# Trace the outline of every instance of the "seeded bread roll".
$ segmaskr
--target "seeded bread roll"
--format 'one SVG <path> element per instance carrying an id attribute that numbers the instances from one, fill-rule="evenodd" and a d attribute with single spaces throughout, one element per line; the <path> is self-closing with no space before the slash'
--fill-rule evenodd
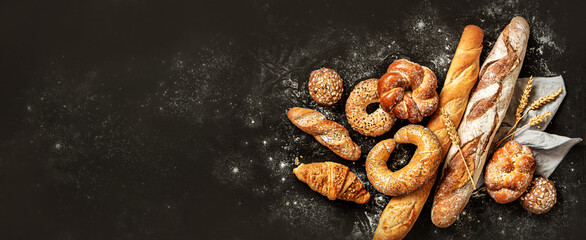
<path id="1" fill-rule="evenodd" d="M 311 96 L 318 104 L 325 106 L 329 106 L 333 105 L 341 98 L 343 90 L 343 81 L 339 75 L 334 70 L 326 68 L 322 68 L 317 70 L 312 71 L 308 84 L 308 88 Z"/>
<path id="2" fill-rule="evenodd" d="M 542 214 L 548 212 L 555 204 L 557 199 L 557 195 L 555 187 L 553 181 L 550 180 L 543 177 L 536 177 L 532 182 L 527 191 L 520 199 L 521 204 L 526 210 L 535 214 Z"/>

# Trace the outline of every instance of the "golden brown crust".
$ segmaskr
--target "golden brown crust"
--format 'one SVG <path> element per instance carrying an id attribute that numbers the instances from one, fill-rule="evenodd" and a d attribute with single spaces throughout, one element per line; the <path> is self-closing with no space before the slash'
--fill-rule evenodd
<path id="1" fill-rule="evenodd" d="M 464 30 L 457 49 L 449 69 L 442 89 L 439 96 L 439 108 L 444 108 L 449 114 L 449 116 L 455 126 L 459 125 L 467 105 L 470 92 L 478 79 L 478 74 L 480 66 L 479 60 L 482 49 L 483 31 L 478 27 L 474 25 L 467 25 Z M 435 133 L 442 144 L 443 158 L 447 153 L 451 142 L 447 134 L 445 125 L 441 117 L 441 109 L 438 109 L 432 116 L 426 126 Z"/>
<path id="2" fill-rule="evenodd" d="M 389 131 L 392 127 L 396 119 L 394 116 L 383 110 L 380 107 L 369 115 L 366 111 L 367 106 L 372 103 L 378 103 L 380 100 L 377 90 L 377 79 L 369 79 L 363 81 L 356 85 L 347 100 L 345 111 L 348 122 L 354 130 L 366 136 L 379 136 Z"/>
<path id="3" fill-rule="evenodd" d="M 496 151 L 490 161 L 487 163 L 485 173 L 485 180 L 487 191 L 492 198 L 497 202 L 502 204 L 512 202 L 522 195 L 531 181 L 536 167 L 536 162 L 530 149 L 526 146 L 524 146 L 515 141 L 509 141 L 501 148 Z"/>
<path id="4" fill-rule="evenodd" d="M 378 82 L 378 92 L 381 97 L 380 103 L 383 110 L 388 112 L 392 112 L 397 118 L 406 119 L 413 123 L 421 122 L 423 118 L 432 114 L 436 109 L 438 105 L 438 96 L 436 91 L 437 85 L 437 80 L 435 75 L 430 69 L 404 59 L 399 59 L 392 63 L 389 67 L 386 74 L 381 77 Z M 411 87 L 412 91 L 404 91 L 407 86 Z"/>
<path id="5" fill-rule="evenodd" d="M 344 127 L 337 123 L 326 119 L 325 116 L 317 111 L 309 109 L 295 107 L 288 111 L 288 117 L 293 124 L 303 131 L 314 136 L 317 141 L 328 148 L 341 157 L 347 160 L 356 160 L 360 158 L 361 152 L 359 147 L 350 137 L 348 132 Z"/>
<path id="6" fill-rule="evenodd" d="M 535 214 L 542 214 L 548 212 L 555 204 L 557 200 L 557 196 L 556 189 L 552 181 L 543 177 L 536 177 L 532 182 L 527 191 L 520 199 L 521 204 L 526 210 Z"/>
<path id="7" fill-rule="evenodd" d="M 341 98 L 343 90 L 343 81 L 341 78 L 334 70 L 326 68 L 322 68 L 317 70 L 312 71 L 310 77 L 308 84 L 308 89 L 310 94 L 314 101 L 321 105 L 326 106 L 330 106 L 334 104 Z"/>
<path id="8" fill-rule="evenodd" d="M 418 189 L 432 178 L 439 165 L 441 152 L 441 148 L 436 136 L 428 129 L 420 125 L 407 125 L 397 131 L 393 139 L 384 140 L 378 143 L 369 153 L 366 162 L 366 169 L 368 178 L 375 189 L 387 195 L 392 196 L 404 195 L 412 192 Z M 417 149 L 408 165 L 401 169 L 395 172 L 389 170 L 386 163 L 395 146 L 395 142 L 402 143 L 409 143 L 417 145 Z"/>
<path id="9" fill-rule="evenodd" d="M 412 228 L 420 213 L 432 187 L 436 177 L 435 173 L 431 180 L 415 191 L 406 195 L 393 197 L 381 214 L 378 225 L 375 231 L 374 240 L 403 239 Z"/>
<path id="10" fill-rule="evenodd" d="M 472 25 L 467 25 L 464 30 L 457 49 L 447 74 L 445 82 L 439 97 L 439 107 L 447 110 L 449 116 L 456 126 L 459 125 L 461 119 L 464 113 L 470 91 L 476 82 L 478 77 L 479 65 L 479 59 L 482 48 L 483 32 L 479 27 Z M 392 198 L 381 215 L 374 239 L 403 239 L 411 229 L 418 217 L 428 197 L 436 178 L 437 170 L 430 181 L 414 192 L 403 196 Z M 446 131 L 445 126 L 440 115 L 441 112 L 439 108 L 432 116 L 427 125 L 428 128 L 435 133 L 442 147 L 442 160 L 446 155 L 451 143 Z M 393 217 L 403 215 L 399 213 L 408 213 L 408 217 Z"/>
<path id="11" fill-rule="evenodd" d="M 471 94 L 465 113 L 458 129 L 458 135 L 462 141 L 464 158 L 468 166 L 471 166 L 472 181 L 477 181 L 482 172 L 489 148 L 495 133 L 503 119 L 512 95 L 523 61 L 529 36 L 529 28 L 527 22 L 522 17 L 515 17 L 505 28 L 495 43 L 493 48 L 482 66 L 480 70 L 478 83 Z M 466 172 L 465 166 L 456 147 L 451 146 L 446 156 L 443 171 L 438 182 L 438 186 L 432 207 L 431 218 L 433 223 L 439 227 L 447 227 L 454 223 L 466 205 L 474 189 Z"/>
<path id="12" fill-rule="evenodd" d="M 363 184 L 349 168 L 341 164 L 332 162 L 323 162 L 319 163 L 303 164 L 292 170 L 299 180 L 308 184 L 311 189 L 327 197 L 331 200 L 341 199 L 339 200 L 352 201 L 361 204 L 368 202 L 370 199 L 370 194 L 365 189 Z"/>

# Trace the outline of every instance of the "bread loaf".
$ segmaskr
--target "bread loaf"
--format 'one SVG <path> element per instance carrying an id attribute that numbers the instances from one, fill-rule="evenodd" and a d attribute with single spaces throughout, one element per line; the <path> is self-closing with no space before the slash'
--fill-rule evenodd
<path id="1" fill-rule="evenodd" d="M 360 159 L 361 151 L 358 145 L 350 138 L 349 133 L 343 126 L 335 122 L 326 119 L 324 115 L 317 111 L 309 109 L 294 107 L 289 110 L 287 114 L 290 121 L 296 126 L 303 131 L 314 136 L 317 141 L 328 148 L 341 157 L 347 160 L 355 160 Z"/>
<path id="2" fill-rule="evenodd" d="M 529 33 L 529 25 L 523 17 L 514 17 L 502 32 L 480 70 L 478 83 L 472 93 L 463 118 L 458 130 L 458 135 L 462 143 L 463 160 L 456 147 L 451 146 L 445 159 L 443 171 L 438 184 L 432 207 L 431 217 L 434 224 L 439 227 L 447 227 L 453 224 L 466 205 L 474 189 L 469 179 L 464 161 L 473 172 L 473 180 L 477 181 L 483 169 L 491 142 L 504 117 L 510 100 L 524 59 Z"/>
<path id="3" fill-rule="evenodd" d="M 447 74 L 444 84 L 439 97 L 439 108 L 432 116 L 427 125 L 428 128 L 433 131 L 438 138 L 442 149 L 441 161 L 447 153 L 451 142 L 447 133 L 441 117 L 441 108 L 447 110 L 452 121 L 457 125 L 464 113 L 470 92 L 477 80 L 479 69 L 479 58 L 482 50 L 483 32 L 479 27 L 472 25 L 465 26 L 465 28 Z M 392 198 L 381 215 L 374 239 L 401 239 L 407 235 L 417 219 L 429 194 L 437 176 L 437 171 L 431 179 L 419 189 L 412 193 L 402 196 Z"/>

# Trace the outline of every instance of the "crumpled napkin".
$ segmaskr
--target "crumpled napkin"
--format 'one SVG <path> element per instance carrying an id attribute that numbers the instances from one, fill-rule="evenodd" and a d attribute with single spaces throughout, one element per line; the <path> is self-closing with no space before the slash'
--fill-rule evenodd
<path id="1" fill-rule="evenodd" d="M 580 138 L 571 138 L 544 132 L 546 128 L 557 111 L 563 100 L 566 94 L 565 83 L 560 75 L 555 77 L 535 77 L 526 109 L 537 99 L 555 92 L 562 87 L 562 93 L 555 100 L 544 105 L 538 109 L 529 111 L 525 117 L 518 123 L 517 128 L 519 129 L 530 121 L 534 116 L 550 111 L 552 112 L 552 116 L 548 118 L 538 125 L 525 128 L 515 134 L 514 140 L 521 144 L 529 147 L 533 152 L 537 165 L 535 175 L 542 176 L 548 178 L 573 146 L 583 140 Z M 529 78 L 519 78 L 516 83 L 515 89 L 504 119 L 494 138 L 488 157 L 486 161 L 488 162 L 497 148 L 496 143 L 502 139 L 515 123 L 515 114 L 524 90 Z M 477 186 L 483 185 L 484 181 L 483 173 L 478 182 Z M 511 139 L 509 138 L 502 143 L 499 147 Z"/>

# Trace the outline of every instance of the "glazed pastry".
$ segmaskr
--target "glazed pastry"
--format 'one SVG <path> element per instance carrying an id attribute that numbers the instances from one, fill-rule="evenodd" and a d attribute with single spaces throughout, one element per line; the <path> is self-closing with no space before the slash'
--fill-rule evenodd
<path id="1" fill-rule="evenodd" d="M 479 60 L 482 50 L 483 32 L 479 27 L 472 25 L 467 25 L 464 30 L 449 69 L 442 89 L 439 96 L 439 108 L 444 108 L 449 113 L 449 117 L 456 126 L 458 126 L 466 108 L 469 94 L 478 79 L 479 65 Z M 401 239 L 405 237 L 411 229 L 416 221 L 428 197 L 436 178 L 437 170 L 431 180 L 415 191 L 406 195 L 391 198 L 381 215 L 374 236 L 375 240 Z M 451 144 L 446 128 L 442 119 L 440 109 L 438 109 L 432 116 L 427 126 L 437 137 L 442 148 L 442 153 L 440 161 L 444 158 Z"/>
<path id="2" fill-rule="evenodd" d="M 360 159 L 361 151 L 358 145 L 351 139 L 347 130 L 341 125 L 335 122 L 326 119 L 324 115 L 317 111 L 309 109 L 294 107 L 289 110 L 287 116 L 293 124 L 303 131 L 314 136 L 317 141 L 328 148 L 341 157 L 347 160 L 355 160 Z"/>
<path id="3" fill-rule="evenodd" d="M 515 141 L 508 141 L 503 147 L 498 149 L 493 155 L 492 159 L 486 165 L 485 177 L 486 189 L 490 196 L 497 202 L 502 204 L 511 202 L 517 199 L 523 194 L 533 178 L 533 174 L 536 168 L 536 162 L 530 148 L 522 145 Z"/>
<path id="4" fill-rule="evenodd" d="M 366 170 L 368 178 L 374 188 L 385 195 L 394 196 L 404 195 L 412 192 L 418 189 L 432 178 L 438 167 L 440 162 L 441 150 L 440 144 L 436 136 L 428 129 L 420 125 L 416 125 L 410 124 L 398 130 L 393 139 L 384 140 L 375 145 L 368 155 L 366 162 Z M 417 149 L 408 165 L 397 171 L 393 172 L 387 167 L 387 161 L 395 147 L 395 142 L 402 143 L 409 143 L 417 145 Z"/>
<path id="5" fill-rule="evenodd" d="M 403 119 L 407 119 L 413 123 L 421 122 L 423 118 L 431 115 L 437 108 L 439 100 L 436 90 L 437 86 L 437 80 L 435 74 L 428 68 L 404 59 L 399 59 L 392 63 L 387 70 L 387 73 L 380 78 L 378 82 L 378 92 L 381 98 L 380 104 L 384 111 L 391 112 L 398 118 Z M 413 91 L 406 91 L 404 87 L 410 87 Z"/>
<path id="6" fill-rule="evenodd" d="M 334 70 L 326 68 L 322 68 L 317 70 L 312 71 L 310 77 L 308 84 L 309 92 L 314 101 L 321 105 L 326 106 L 330 106 L 334 104 L 341 98 L 343 90 L 343 81 L 341 78 Z"/>
<path id="7" fill-rule="evenodd" d="M 520 203 L 526 210 L 535 214 L 542 214 L 548 212 L 555 205 L 557 196 L 556 189 L 552 181 L 543 177 L 536 177 L 532 182 L 527 191 L 524 195 L 520 197 Z"/>
<path id="8" fill-rule="evenodd" d="M 370 194 L 365 189 L 363 184 L 349 168 L 341 164 L 332 162 L 323 162 L 319 163 L 303 164 L 292 170 L 299 180 L 308 184 L 311 189 L 327 197 L 331 200 L 335 200 L 338 199 L 348 201 L 352 201 L 360 204 L 364 204 L 370 200 Z"/>
<path id="9" fill-rule="evenodd" d="M 377 79 L 369 79 L 363 81 L 356 85 L 347 100 L 345 111 L 348 122 L 354 130 L 366 136 L 372 136 L 372 137 L 381 135 L 389 131 L 392 127 L 396 119 L 394 116 L 384 111 L 380 107 L 369 115 L 366 111 L 367 106 L 372 103 L 378 103 L 380 100 L 377 90 Z"/>

